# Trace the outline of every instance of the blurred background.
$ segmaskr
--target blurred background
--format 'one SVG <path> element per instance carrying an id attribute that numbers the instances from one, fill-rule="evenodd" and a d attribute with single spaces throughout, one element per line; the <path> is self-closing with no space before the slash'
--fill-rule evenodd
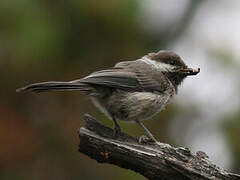
<path id="1" fill-rule="evenodd" d="M 78 139 L 77 130 L 84 124 L 82 117 L 84 113 L 89 113 L 108 126 L 112 126 L 112 122 L 108 120 L 93 106 L 88 98 L 79 92 L 61 92 L 38 94 L 17 94 L 15 89 L 31 83 L 52 80 L 73 80 L 84 76 L 94 71 L 110 67 L 120 60 L 134 60 L 150 52 L 156 52 L 161 49 L 169 49 L 178 53 L 188 65 L 194 68 L 201 67 L 201 73 L 194 77 L 187 78 L 179 90 L 178 94 L 167 108 L 145 124 L 161 142 L 165 142 L 175 146 L 189 147 L 194 152 L 201 150 L 206 152 L 214 163 L 221 167 L 240 174 L 240 100 L 239 96 L 240 86 L 240 0 L 201 0 L 197 1 L 191 0 L 85 0 L 34 0 L 0 0 L 0 79 L 2 86 L 0 90 L 0 180 L 7 180 L 74 179 L 146 179 L 136 173 L 110 165 L 98 163 L 84 155 L 78 153 Z M 144 132 L 134 123 L 119 123 L 123 130 L 131 135 L 140 136 Z"/>

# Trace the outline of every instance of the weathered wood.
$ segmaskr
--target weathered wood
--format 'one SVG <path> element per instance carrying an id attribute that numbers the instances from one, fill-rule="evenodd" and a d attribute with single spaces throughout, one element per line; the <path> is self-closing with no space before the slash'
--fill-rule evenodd
<path id="1" fill-rule="evenodd" d="M 154 144 L 139 144 L 137 139 L 122 132 L 117 139 L 113 138 L 114 134 L 113 129 L 107 127 L 101 124 L 89 115 L 85 115 L 84 118 L 86 122 L 86 126 L 79 129 L 79 135 L 80 141 L 79 148 L 79 152 L 85 154 L 99 162 L 113 164 L 123 168 L 130 169 L 141 174 L 147 178 L 153 180 L 157 179 L 160 180 L 184 179 L 201 180 L 216 180 L 220 179 L 229 180 L 240 180 L 240 175 L 230 173 L 218 167 L 209 161 L 207 155 L 203 152 L 199 151 L 194 155 L 189 149 L 180 147 L 178 149 L 167 144 L 162 143 L 158 145 Z"/>

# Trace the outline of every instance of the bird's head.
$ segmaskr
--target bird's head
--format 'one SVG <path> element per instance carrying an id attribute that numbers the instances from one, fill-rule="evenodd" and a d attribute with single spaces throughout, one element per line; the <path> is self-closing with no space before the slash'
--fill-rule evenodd
<path id="1" fill-rule="evenodd" d="M 150 53 L 144 57 L 146 62 L 153 65 L 169 78 L 169 79 L 173 84 L 176 88 L 187 76 L 196 75 L 200 72 L 200 68 L 196 69 L 189 68 L 183 61 L 180 56 L 175 53 L 171 51 L 163 50 L 160 51 L 156 53 Z"/>

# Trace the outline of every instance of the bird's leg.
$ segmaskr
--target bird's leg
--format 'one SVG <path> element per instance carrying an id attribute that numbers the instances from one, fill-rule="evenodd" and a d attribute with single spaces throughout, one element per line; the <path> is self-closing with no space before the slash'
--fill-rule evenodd
<path id="1" fill-rule="evenodd" d="M 113 116 L 112 120 L 113 118 L 114 126 L 114 136 L 116 139 L 121 131 L 121 129 L 117 122 L 117 121 Z"/>
<path id="2" fill-rule="evenodd" d="M 144 129 L 146 136 L 141 136 L 139 139 L 140 144 L 141 142 L 145 142 L 150 140 L 158 144 L 159 143 L 154 137 L 151 132 L 147 129 L 141 121 L 137 120 L 135 121 Z"/>

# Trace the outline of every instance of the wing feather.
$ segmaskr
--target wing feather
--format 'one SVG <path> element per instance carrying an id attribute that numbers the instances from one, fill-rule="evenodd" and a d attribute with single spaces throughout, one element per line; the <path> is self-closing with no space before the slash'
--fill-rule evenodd
<path id="1" fill-rule="evenodd" d="M 147 73 L 138 67 L 137 63 L 134 63 L 137 61 L 124 61 L 117 64 L 113 68 L 105 70 L 95 72 L 86 77 L 79 80 L 78 80 L 72 82 L 77 82 L 84 83 L 92 85 L 98 85 L 128 90 L 143 91 L 152 91 L 150 92 L 157 91 L 163 91 L 162 86 L 158 81 L 153 78 L 152 73 Z"/>
<path id="2" fill-rule="evenodd" d="M 118 67 L 117 69 L 112 69 L 100 71 L 93 73 L 86 77 L 82 79 L 78 80 L 78 82 L 95 85 L 99 85 L 106 86 L 114 88 L 127 89 L 136 89 L 140 87 L 140 85 L 135 75 L 136 74 L 131 72 L 127 72 L 119 71 Z"/>

